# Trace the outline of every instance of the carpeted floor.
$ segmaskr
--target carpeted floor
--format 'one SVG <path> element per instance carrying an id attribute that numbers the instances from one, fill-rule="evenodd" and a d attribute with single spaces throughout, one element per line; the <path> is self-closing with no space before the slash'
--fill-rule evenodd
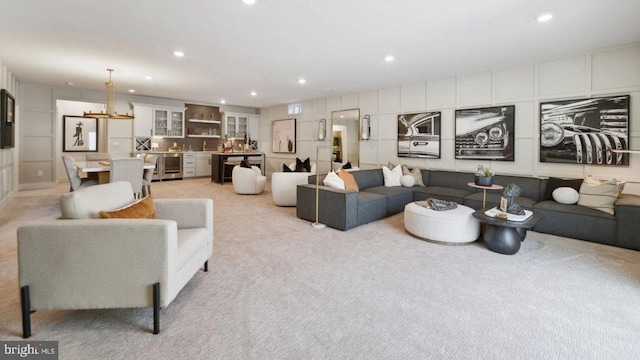
<path id="1" fill-rule="evenodd" d="M 214 184 L 205 179 L 153 183 L 153 195 L 158 198 L 181 197 L 210 197 L 214 199 L 214 252 L 208 273 L 199 272 L 168 307 L 161 311 L 162 333 L 152 336 L 152 309 L 126 309 L 36 312 L 32 316 L 33 340 L 59 340 L 60 359 L 545 359 L 640 359 L 640 252 L 530 232 L 518 254 L 509 256 L 489 252 L 481 241 L 467 246 L 446 246 L 421 241 L 404 232 L 402 214 L 344 232 L 328 228 L 316 231 L 308 222 L 295 218 L 295 209 L 274 206 L 270 191 L 258 196 L 235 196 L 231 184 Z M 0 340 L 21 340 L 15 229 L 20 225 L 54 219 L 59 213 L 56 199 L 68 189 L 62 184 L 56 189 L 25 191 L 15 194 L 0 212 L 0 294 Z"/>

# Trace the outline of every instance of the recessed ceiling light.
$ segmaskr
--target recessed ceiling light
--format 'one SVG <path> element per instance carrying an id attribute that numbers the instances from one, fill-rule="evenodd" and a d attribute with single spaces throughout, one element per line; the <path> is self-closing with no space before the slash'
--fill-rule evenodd
<path id="1" fill-rule="evenodd" d="M 388 55 L 383 59 L 387 62 L 393 62 L 394 60 L 394 56 L 390 55 Z"/>
<path id="2" fill-rule="evenodd" d="M 250 5 L 255 4 L 256 0 L 242 0 L 243 3 L 246 4 Z"/>
<path id="3" fill-rule="evenodd" d="M 184 52 L 180 51 L 175 51 L 173 52 L 174 56 L 178 57 L 182 57 L 184 56 Z"/>
<path id="4" fill-rule="evenodd" d="M 67 81 L 66 84 L 67 85 L 72 86 L 75 84 L 71 81 Z"/>
<path id="5" fill-rule="evenodd" d="M 301 78 L 298 80 L 299 84 L 305 84 L 306 82 L 307 81 L 303 78 Z"/>
<path id="6" fill-rule="evenodd" d="M 153 80 L 153 77 L 149 75 L 146 75 L 145 78 L 147 80 Z"/>
<path id="7" fill-rule="evenodd" d="M 553 15 L 549 13 L 545 14 L 543 14 L 537 17 L 536 20 L 539 22 L 545 22 L 550 21 L 553 17 Z"/>
<path id="8" fill-rule="evenodd" d="M 129 89 L 128 92 L 131 93 L 135 93 L 135 90 L 133 89 Z"/>
<path id="9" fill-rule="evenodd" d="M 257 96 L 257 92 L 253 91 L 251 92 L 251 96 Z"/>
<path id="10" fill-rule="evenodd" d="M 223 99 L 221 100 L 220 101 L 221 104 L 226 104 L 226 100 Z"/>

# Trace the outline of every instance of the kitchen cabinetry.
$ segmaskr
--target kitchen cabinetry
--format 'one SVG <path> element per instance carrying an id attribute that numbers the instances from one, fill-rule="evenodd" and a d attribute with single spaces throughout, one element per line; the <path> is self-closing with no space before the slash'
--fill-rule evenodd
<path id="1" fill-rule="evenodd" d="M 184 110 L 180 111 L 165 109 L 154 109 L 154 120 L 153 124 L 154 128 L 154 136 L 159 136 L 177 138 L 184 138 Z"/>
<path id="2" fill-rule="evenodd" d="M 135 105 L 134 103 L 134 114 L 135 118 L 133 122 L 133 126 L 134 128 L 133 132 L 135 137 L 149 137 L 153 136 L 153 109 L 150 107 Z"/>
<path id="3" fill-rule="evenodd" d="M 184 154 L 183 152 L 183 178 L 188 178 L 197 176 L 196 175 L 196 153 L 185 152 Z"/>
<path id="4" fill-rule="evenodd" d="M 212 152 L 204 152 L 200 153 L 196 153 L 196 160 L 195 175 L 199 177 L 204 176 L 208 177 L 211 176 L 211 164 Z"/>
<path id="5" fill-rule="evenodd" d="M 222 118 L 218 107 L 194 104 L 185 104 L 186 108 L 187 130 L 187 136 L 195 138 L 221 138 L 223 134 L 222 123 Z"/>
<path id="6" fill-rule="evenodd" d="M 232 139 L 245 139 L 245 137 L 254 139 L 258 139 L 258 134 L 252 135 L 251 132 L 254 129 L 259 129 L 259 116 L 254 114 L 226 113 L 225 112 L 223 117 L 224 121 L 224 127 L 225 135 Z M 256 126 L 252 124 L 258 124 Z"/>

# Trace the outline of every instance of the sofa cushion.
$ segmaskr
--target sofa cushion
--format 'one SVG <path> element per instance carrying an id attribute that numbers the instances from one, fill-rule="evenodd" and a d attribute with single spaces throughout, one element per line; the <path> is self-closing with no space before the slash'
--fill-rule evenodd
<path id="1" fill-rule="evenodd" d="M 372 192 L 377 194 L 384 195 L 387 199 L 387 216 L 389 216 L 403 211 L 406 204 L 411 203 L 414 199 L 414 195 L 412 190 L 407 188 L 401 187 L 395 187 L 379 186 L 377 187 L 373 187 L 366 190 L 368 192 Z"/>
<path id="2" fill-rule="evenodd" d="M 98 219 L 100 218 L 99 212 L 118 209 L 134 202 L 133 190 L 130 183 L 125 181 L 110 183 L 92 186 L 62 195 L 60 199 L 61 214 L 63 219 L 87 219 L 91 218 Z"/>
<path id="3" fill-rule="evenodd" d="M 138 201 L 124 207 L 120 209 L 109 211 L 100 211 L 99 214 L 101 218 L 129 218 L 152 219 L 156 218 L 155 208 L 152 197 L 153 196 L 149 195 Z"/>
<path id="4" fill-rule="evenodd" d="M 331 171 L 331 172 L 327 174 L 322 183 L 326 186 L 338 189 L 345 189 L 345 184 L 344 182 L 335 172 Z"/>
<path id="5" fill-rule="evenodd" d="M 384 179 L 384 186 L 391 187 L 401 186 L 400 179 L 402 175 L 402 169 L 400 165 L 398 165 L 392 169 L 388 168 L 387 166 L 383 166 L 382 168 Z"/>
<path id="6" fill-rule="evenodd" d="M 415 180 L 414 185 L 417 186 L 425 186 L 425 185 L 423 181 L 421 169 L 417 167 L 411 170 L 405 165 L 402 165 L 402 170 L 403 176 L 408 175 L 413 176 Z"/>
<path id="7" fill-rule="evenodd" d="M 463 204 L 474 209 L 478 209 L 482 208 L 483 200 L 483 192 L 476 192 L 465 197 Z M 493 192 L 487 191 L 486 196 L 485 207 L 498 207 L 500 204 L 502 193 L 500 192 Z M 520 196 L 515 199 L 517 204 L 526 209 L 532 209 L 536 203 L 536 201 L 532 199 Z"/>
<path id="8" fill-rule="evenodd" d="M 432 187 L 445 188 L 452 189 L 465 190 L 471 193 L 471 189 L 467 184 L 474 181 L 474 174 L 470 173 L 457 172 L 449 171 L 431 171 L 429 177 L 429 183 L 425 185 Z"/>
<path id="9" fill-rule="evenodd" d="M 552 196 L 555 201 L 562 204 L 576 204 L 579 199 L 579 192 L 574 189 L 570 187 L 558 187 L 552 192 Z"/>
<path id="10" fill-rule="evenodd" d="M 617 181 L 613 179 L 606 181 L 599 181 L 591 177 L 587 177 L 580 187 L 578 205 L 584 206 L 605 212 L 612 215 L 614 214 L 614 206 L 618 193 L 618 188 Z"/>
<path id="11" fill-rule="evenodd" d="M 473 193 L 472 191 L 468 190 L 464 190 L 452 188 L 435 186 L 428 186 L 426 187 L 416 187 L 412 188 L 414 195 L 414 200 L 425 200 L 431 197 L 443 200 L 454 201 L 463 205 L 465 197 Z M 466 187 L 470 190 L 472 188 Z"/>
<path id="12" fill-rule="evenodd" d="M 344 183 L 344 187 L 346 190 L 350 190 L 358 192 L 359 190 L 358 185 L 354 177 L 350 172 L 346 171 L 341 171 L 337 173 L 338 177 L 342 179 Z"/>
<path id="13" fill-rule="evenodd" d="M 387 217 L 388 209 L 388 201 L 386 196 L 377 193 L 360 191 L 358 194 L 357 217 L 357 224 L 360 225 L 364 224 Z"/>
<path id="14" fill-rule="evenodd" d="M 615 216 L 609 214 L 601 211 L 578 205 L 573 205 L 561 204 L 552 200 L 545 200 L 535 204 L 534 211 L 539 212 L 545 216 L 534 226 L 533 230 L 540 232 L 553 234 L 561 236 L 586 240 L 600 243 L 613 245 L 615 243 L 617 223 Z"/>
<path id="15" fill-rule="evenodd" d="M 371 187 L 384 185 L 384 181 L 381 169 L 371 169 L 367 170 L 362 170 L 350 172 L 355 178 L 360 190 L 361 191 Z"/>
<path id="16" fill-rule="evenodd" d="M 544 192 L 543 198 L 540 200 L 553 200 L 552 194 L 554 190 L 560 187 L 569 187 L 579 191 L 583 181 L 582 179 L 565 179 L 550 177 L 547 181 L 546 188 Z"/>
<path id="17" fill-rule="evenodd" d="M 503 186 L 507 186 L 509 184 L 513 184 L 517 185 L 520 189 L 520 196 L 538 201 L 542 200 L 542 188 L 543 180 L 538 178 L 532 177 L 517 176 L 503 175 L 495 175 L 493 181 L 494 184 L 498 184 Z"/>

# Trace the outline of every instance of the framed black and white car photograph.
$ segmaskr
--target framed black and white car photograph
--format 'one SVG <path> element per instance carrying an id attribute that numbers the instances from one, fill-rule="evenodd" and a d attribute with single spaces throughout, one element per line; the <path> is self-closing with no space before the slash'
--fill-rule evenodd
<path id="1" fill-rule="evenodd" d="M 629 156 L 625 153 L 616 153 L 611 150 L 629 150 L 629 95 L 542 102 L 540 104 L 540 162 L 572 163 L 598 165 L 629 165 Z"/>
<path id="2" fill-rule="evenodd" d="M 63 118 L 63 152 L 97 152 L 98 136 L 98 118 L 86 118 L 79 116 L 71 116 L 65 115 Z"/>
<path id="3" fill-rule="evenodd" d="M 456 110 L 455 115 L 455 159 L 472 159 L 514 161 L 515 121 L 515 105 L 504 105 L 491 107 Z"/>
<path id="4" fill-rule="evenodd" d="M 296 118 L 292 119 L 276 120 L 272 121 L 272 152 L 277 153 L 296 153 Z"/>
<path id="5" fill-rule="evenodd" d="M 5 88 L 0 91 L 0 146 L 3 148 L 14 148 L 15 130 L 15 99 Z"/>
<path id="6" fill-rule="evenodd" d="M 441 150 L 440 140 L 441 122 L 441 112 L 426 112 L 414 114 L 403 114 L 398 116 L 398 157 L 411 157 L 440 158 Z"/>

